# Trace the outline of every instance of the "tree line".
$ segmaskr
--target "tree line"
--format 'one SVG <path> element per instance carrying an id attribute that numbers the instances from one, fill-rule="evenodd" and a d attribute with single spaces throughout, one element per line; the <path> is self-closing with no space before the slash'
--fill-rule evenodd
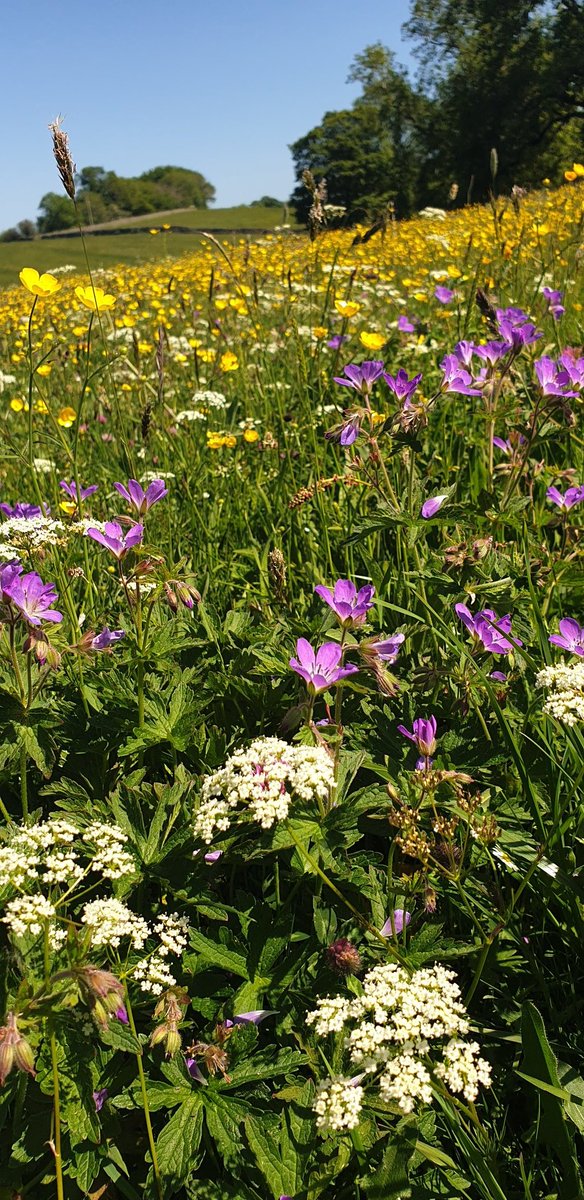
<path id="1" fill-rule="evenodd" d="M 299 220 L 307 221 L 314 198 L 314 184 L 325 178 L 328 203 L 346 209 L 346 221 L 374 220 L 393 211 L 399 218 L 427 205 L 445 207 L 486 199 L 496 177 L 497 190 L 537 186 L 546 178 L 560 180 L 564 168 L 574 160 L 582 161 L 584 134 L 584 3 L 578 0 L 411 0 L 410 17 L 403 28 L 420 66 L 414 83 L 389 49 L 377 42 L 355 56 L 347 81 L 360 84 L 361 93 L 349 109 L 326 112 L 320 124 L 290 146 L 298 182 L 291 200 Z M 306 171 L 313 179 L 313 194 L 305 185 Z"/>
<path id="2" fill-rule="evenodd" d="M 115 219 L 192 206 L 205 209 L 215 196 L 215 188 L 199 172 L 175 166 L 158 166 L 136 177 L 123 177 L 101 167 L 88 166 L 76 173 L 76 191 L 79 219 L 85 224 L 95 224 Z M 5 241 L 27 239 L 38 234 L 70 229 L 77 224 L 78 218 L 73 200 L 61 193 L 49 192 L 43 196 L 39 204 L 39 215 L 36 223 L 28 220 L 22 221 L 13 229 L 4 231 L 0 238 Z"/>

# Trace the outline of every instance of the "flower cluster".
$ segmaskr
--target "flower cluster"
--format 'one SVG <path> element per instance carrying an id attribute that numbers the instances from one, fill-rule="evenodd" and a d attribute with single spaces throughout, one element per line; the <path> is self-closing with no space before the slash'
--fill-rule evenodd
<path id="1" fill-rule="evenodd" d="M 386 963 L 372 968 L 364 978 L 362 994 L 352 999 L 337 997 L 320 999 L 315 1010 L 307 1014 L 306 1020 L 318 1036 L 342 1032 L 351 1064 L 359 1074 L 352 1079 L 325 1080 L 318 1092 L 315 1107 L 318 1128 L 338 1132 L 352 1128 L 358 1123 L 365 1090 L 360 1084 L 368 1075 L 376 1076 L 381 1096 L 395 1103 L 402 1114 L 410 1113 L 417 1103 L 430 1103 L 436 1080 L 442 1080 L 451 1091 L 462 1095 L 471 1103 L 477 1098 L 479 1084 L 490 1086 L 490 1066 L 480 1056 L 479 1043 L 462 1040 L 469 1030 L 469 1022 L 453 972 L 439 965 L 410 973 L 396 964 Z"/>
<path id="2" fill-rule="evenodd" d="M 562 664 L 546 667 L 540 671 L 536 677 L 536 687 L 549 689 L 550 693 L 544 703 L 544 712 L 555 717 L 565 725 L 574 726 L 584 720 L 584 661 L 570 665 Z"/>
<path id="3" fill-rule="evenodd" d="M 267 737 L 255 740 L 248 749 L 236 751 L 227 761 L 225 766 L 205 780 L 202 787 L 201 802 L 194 819 L 194 831 L 196 837 L 209 844 L 216 830 L 223 832 L 228 829 L 238 806 L 243 806 L 246 813 L 263 829 L 270 829 L 276 822 L 286 820 L 293 797 L 308 801 L 327 799 L 334 784 L 333 763 L 326 749 L 321 747 L 291 746 L 280 739 Z"/>
<path id="4" fill-rule="evenodd" d="M 115 898 L 102 898 L 86 903 L 81 914 L 81 922 L 87 931 L 91 946 L 95 948 L 106 947 L 119 951 L 123 942 L 129 951 L 141 951 L 156 938 L 156 944 L 131 968 L 130 973 L 143 992 L 155 995 L 176 984 L 176 980 L 169 966 L 168 960 L 170 956 L 180 957 L 187 943 L 189 927 L 187 920 L 176 913 L 163 914 L 152 924 L 133 912 L 127 905 Z"/>
<path id="5" fill-rule="evenodd" d="M 91 823 L 83 830 L 66 818 L 55 819 L 18 829 L 0 849 L 0 887 L 10 887 L 16 890 L 26 890 L 33 884 L 40 887 L 57 883 L 68 887 L 91 872 L 111 881 L 134 873 L 135 867 L 133 857 L 124 847 L 128 837 L 119 827 L 96 821 Z"/>

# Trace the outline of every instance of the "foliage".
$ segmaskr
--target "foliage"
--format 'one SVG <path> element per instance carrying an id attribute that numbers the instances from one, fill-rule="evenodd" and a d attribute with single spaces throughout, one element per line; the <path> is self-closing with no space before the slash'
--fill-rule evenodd
<path id="1" fill-rule="evenodd" d="M 77 175 L 77 201 L 84 220 L 90 224 L 126 215 L 131 216 L 191 206 L 205 209 L 215 196 L 215 188 L 198 172 L 178 167 L 168 166 L 154 168 L 135 178 L 125 178 L 99 167 L 84 167 Z M 72 199 L 48 192 L 40 201 L 39 232 L 47 233 L 69 228 L 78 223 Z"/>
<path id="2" fill-rule="evenodd" d="M 361 94 L 348 112 L 326 113 L 320 125 L 291 146 L 299 185 L 292 196 L 299 218 L 305 220 L 309 203 L 300 183 L 305 169 L 326 177 L 329 193 L 356 218 L 380 215 L 390 198 L 400 216 L 430 204 L 444 207 L 456 201 L 485 200 L 492 188 L 508 193 L 512 187 L 537 187 L 546 176 L 558 181 L 567 161 L 580 158 L 584 131 L 583 70 L 584 10 L 578 0 L 560 0 L 556 5 L 520 0 L 495 5 L 491 0 L 412 0 L 410 18 L 403 28 L 421 62 L 420 74 L 412 85 L 390 51 L 377 42 L 355 57 L 348 81 L 362 84 Z M 491 151 L 497 152 L 498 169 L 493 176 Z M 364 105 L 370 114 L 366 122 L 359 118 Z"/>
<path id="3" fill-rule="evenodd" d="M 583 1042 L 579 1026 L 584 692 L 552 709 L 540 672 L 563 661 L 576 681 L 584 647 L 580 532 L 584 507 L 580 418 L 584 380 L 581 271 L 582 181 L 568 187 L 370 230 L 326 230 L 314 239 L 283 232 L 235 243 L 210 239 L 187 257 L 113 268 L 94 278 L 23 271 L 22 286 L 0 293 L 2 625 L 0 667 L 0 1189 L 41 1199 L 104 1195 L 116 1200 L 295 1200 L 466 1197 L 500 1200 L 581 1197 Z M 361 1042 L 352 1058 L 348 1038 L 358 1027 Z"/>

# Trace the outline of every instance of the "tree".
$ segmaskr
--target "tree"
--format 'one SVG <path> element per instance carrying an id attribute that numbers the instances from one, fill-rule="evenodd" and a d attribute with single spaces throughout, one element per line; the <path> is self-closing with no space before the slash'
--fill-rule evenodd
<path id="1" fill-rule="evenodd" d="M 421 62 L 421 82 L 433 103 L 427 115 L 424 140 L 426 149 L 425 181 L 429 199 L 443 198 L 450 182 L 458 181 L 462 200 L 474 179 L 473 198 L 484 199 L 491 184 L 489 162 L 491 148 L 497 149 L 499 164 L 498 186 L 507 189 L 516 183 L 537 185 L 545 173 L 559 172 L 566 143 L 577 146 L 584 129 L 584 9 L 578 0 L 558 0 L 552 8 L 541 0 L 412 0 L 411 17 L 404 30 L 417 43 L 416 52 Z"/>
<path id="2" fill-rule="evenodd" d="M 37 224 L 40 233 L 45 233 L 68 229 L 76 225 L 75 205 L 67 196 L 51 192 L 44 195 L 39 204 L 40 213 Z"/>

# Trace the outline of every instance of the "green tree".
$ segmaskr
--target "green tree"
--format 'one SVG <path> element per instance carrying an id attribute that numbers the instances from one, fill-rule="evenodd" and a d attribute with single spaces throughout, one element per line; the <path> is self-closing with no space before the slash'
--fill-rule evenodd
<path id="1" fill-rule="evenodd" d="M 46 233 L 72 228 L 76 223 L 76 217 L 74 204 L 67 196 L 51 192 L 44 195 L 39 204 L 39 215 L 37 223 L 39 232 Z"/>
<path id="2" fill-rule="evenodd" d="M 428 198 L 443 202 L 450 182 L 458 182 L 462 201 L 471 189 L 474 200 L 484 198 L 491 184 L 489 162 L 491 148 L 497 149 L 499 165 L 498 188 L 509 189 L 514 183 L 536 185 L 546 173 L 559 173 L 566 160 L 561 161 L 567 145 L 578 147 L 584 130 L 584 7 L 576 0 L 559 0 L 552 6 L 541 0 L 412 0 L 411 17 L 404 30 L 414 40 L 421 65 L 421 85 L 432 102 L 424 120 L 425 168 L 422 183 Z"/>

